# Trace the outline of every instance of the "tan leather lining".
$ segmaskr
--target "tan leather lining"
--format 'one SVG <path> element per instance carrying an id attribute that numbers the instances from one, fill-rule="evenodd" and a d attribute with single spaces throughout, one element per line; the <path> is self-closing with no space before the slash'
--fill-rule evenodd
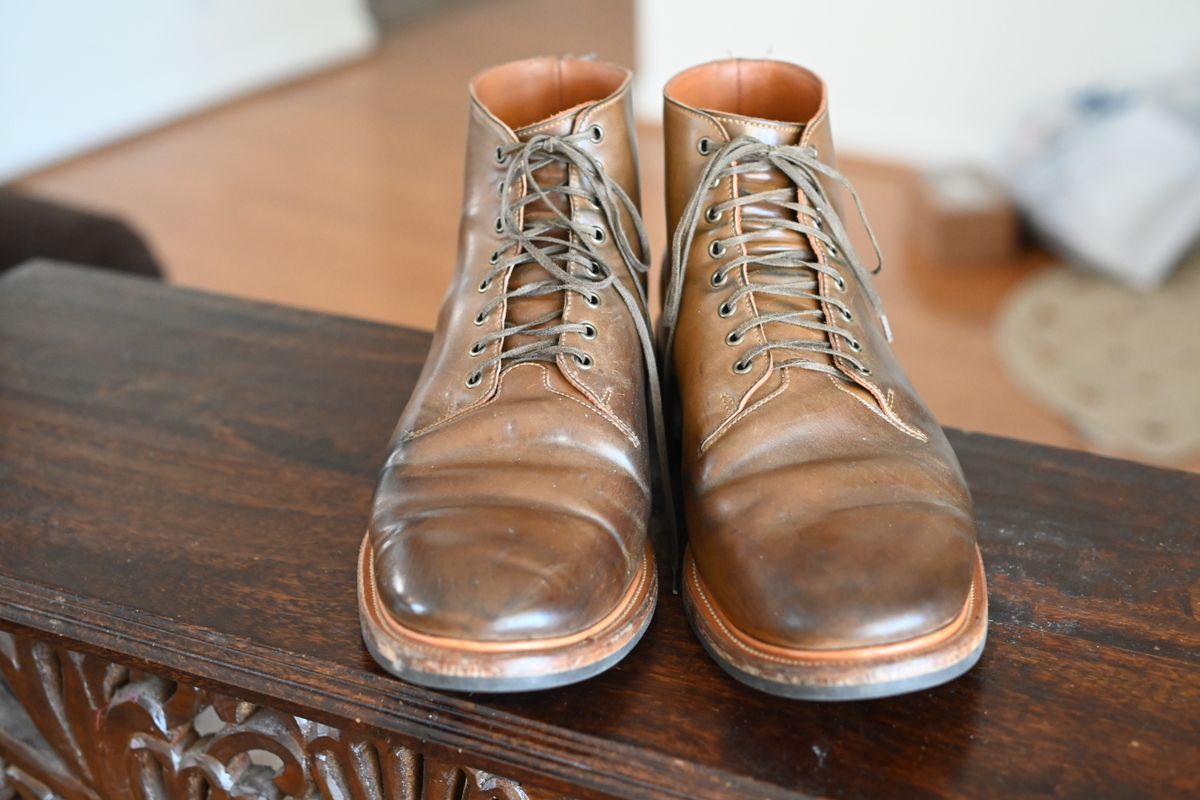
<path id="1" fill-rule="evenodd" d="M 543 639 L 502 642 L 475 641 L 425 634 L 399 624 L 384 608 L 376 590 L 373 550 L 369 536 L 364 538 L 360 551 L 361 573 L 359 577 L 360 589 L 372 613 L 389 635 L 437 648 L 477 653 L 509 653 L 551 650 L 568 647 L 600 634 L 630 613 L 630 609 L 641 600 L 651 579 L 650 569 L 653 562 L 652 548 L 648 542 L 636 577 L 614 610 L 596 624 L 570 635 Z"/>
<path id="2" fill-rule="evenodd" d="M 606 98 L 618 90 L 627 79 L 628 71 L 614 65 L 598 61 L 564 57 L 544 56 L 508 63 L 481 73 L 472 80 L 472 91 L 475 97 L 502 122 L 514 130 L 541 122 L 570 109 Z"/>
<path id="3" fill-rule="evenodd" d="M 824 94 L 822 81 L 807 69 L 784 62 L 768 60 L 728 59 L 703 64 L 678 74 L 665 87 L 666 97 L 682 104 L 715 112 L 803 125 L 813 119 L 820 109 Z"/>

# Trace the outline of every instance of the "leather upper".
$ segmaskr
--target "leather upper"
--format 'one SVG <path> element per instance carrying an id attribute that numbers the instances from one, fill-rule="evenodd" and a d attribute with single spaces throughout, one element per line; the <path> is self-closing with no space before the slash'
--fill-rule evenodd
<path id="1" fill-rule="evenodd" d="M 512 641 L 569 635 L 595 624 L 617 605 L 633 578 L 643 556 L 650 505 L 649 461 L 641 343 L 614 286 L 599 291 L 600 304 L 594 308 L 572 293 L 517 298 L 476 324 L 481 305 L 535 278 L 539 265 L 521 264 L 482 288 L 491 255 L 504 241 L 494 225 L 502 203 L 499 186 L 507 173 L 496 148 L 544 134 L 562 135 L 600 128 L 602 133 L 581 143 L 632 199 L 639 196 L 628 70 L 594 60 L 547 57 L 512 63 L 485 72 L 472 80 L 464 196 L 457 266 L 443 304 L 428 359 L 397 428 L 375 498 L 370 530 L 380 597 L 399 623 L 426 634 L 485 641 Z M 466 380 L 488 357 L 520 345 L 521 336 L 501 337 L 474 355 L 471 345 L 487 334 L 536 318 L 548 310 L 563 309 L 562 322 L 590 322 L 595 330 L 594 340 L 574 331 L 561 337 L 592 356 L 590 369 L 561 354 L 552 362 L 494 362 L 474 387 Z M 604 226 L 603 214 L 582 198 L 571 198 L 568 210 L 573 220 Z M 600 252 L 627 287 L 640 279 L 625 269 L 611 234 Z M 537 174 L 542 185 L 566 180 L 582 186 L 578 170 L 554 165 Z"/>
<path id="2" fill-rule="evenodd" d="M 944 627 L 961 611 L 970 590 L 976 554 L 971 501 L 959 465 L 940 428 L 909 383 L 895 357 L 873 306 L 850 269 L 839 270 L 848 287 L 840 293 L 830 275 L 818 274 L 821 296 L 837 295 L 852 312 L 851 321 L 839 320 L 860 344 L 870 375 L 863 375 L 840 357 L 824 357 L 840 377 L 795 367 L 777 368 L 782 351 L 763 353 L 743 375 L 731 368 L 742 352 L 761 342 L 798 338 L 796 327 L 770 322 L 752 327 L 736 347 L 725 340 L 732 328 L 761 315 L 817 301 L 753 293 L 724 318 L 717 311 L 735 287 L 772 280 L 748 265 L 730 274 L 728 284 L 714 288 L 710 277 L 716 268 L 745 249 L 714 259 L 708 247 L 783 212 L 775 206 L 729 212 L 714 222 L 701 219 L 689 251 L 672 356 L 683 420 L 682 453 L 684 496 L 690 548 L 706 587 L 734 625 L 768 643 L 810 649 L 843 649 L 901 641 Z M 668 228 L 673 233 L 709 159 L 697 144 L 704 137 L 719 147 L 739 136 L 750 136 L 773 145 L 814 145 L 823 163 L 834 164 L 824 83 L 809 71 L 783 62 L 730 60 L 695 67 L 672 79 L 665 91 Z M 729 177 L 707 190 L 706 205 L 784 184 L 783 174 L 766 166 L 761 172 Z M 749 244 L 752 254 L 799 247 L 826 264 L 831 257 L 814 237 L 783 230 Z M 822 175 L 821 183 L 835 207 L 841 208 L 837 184 Z M 841 338 L 829 337 L 837 353 L 847 346 Z M 802 331 L 799 336 L 826 336 L 818 331 Z"/>

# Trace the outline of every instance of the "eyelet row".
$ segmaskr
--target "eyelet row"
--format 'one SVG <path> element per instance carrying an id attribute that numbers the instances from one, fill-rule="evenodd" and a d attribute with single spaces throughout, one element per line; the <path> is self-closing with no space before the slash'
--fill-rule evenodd
<path id="1" fill-rule="evenodd" d="M 601 124 L 595 123 L 589 129 L 589 140 L 594 144 L 600 144 L 605 139 L 605 130 Z M 595 360 L 588 354 L 572 356 L 576 364 L 581 369 L 591 369 Z M 598 334 L 596 326 L 589 322 L 584 322 L 581 337 L 586 340 L 595 340 Z M 607 242 L 607 232 L 601 226 L 593 226 L 592 240 L 598 245 Z M 482 371 L 476 370 L 467 377 L 465 383 L 468 388 L 477 388 L 482 382 Z M 476 357 L 482 355 L 488 347 L 483 341 L 477 341 L 469 348 L 469 356 Z M 594 292 L 584 296 L 585 303 L 590 307 L 595 308 L 601 305 L 600 295 Z M 507 164 L 509 159 L 502 146 L 497 146 L 495 153 L 496 162 L 501 165 Z M 602 275 L 600 265 L 593 261 L 587 267 L 588 274 L 593 277 Z M 504 219 L 499 215 L 494 222 L 495 233 L 504 234 Z M 474 317 L 474 324 L 479 327 L 486 322 L 488 315 L 481 311 Z M 488 290 L 493 282 L 493 278 L 485 278 L 478 286 L 478 291 L 483 292 Z M 495 250 L 489 257 L 489 263 L 494 265 L 498 263 L 503 255 L 499 250 Z M 504 195 L 506 187 L 502 179 L 498 185 L 498 194 Z"/>
<path id="2" fill-rule="evenodd" d="M 739 359 L 733 363 L 733 372 L 737 374 L 745 374 L 751 371 L 753 367 L 753 359 Z M 872 374 L 872 370 L 869 367 L 853 364 L 852 368 L 861 375 L 868 376 Z M 738 341 L 742 341 L 739 336 Z M 731 344 L 736 344 L 736 342 L 731 342 Z"/>

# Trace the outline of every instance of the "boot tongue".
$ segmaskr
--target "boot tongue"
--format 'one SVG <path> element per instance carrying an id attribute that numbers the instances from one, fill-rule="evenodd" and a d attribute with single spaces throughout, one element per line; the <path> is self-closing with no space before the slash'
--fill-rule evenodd
<path id="1" fill-rule="evenodd" d="M 797 145 L 805 126 L 743 116 L 711 112 L 718 118 L 732 140 L 742 136 L 751 137 L 770 145 Z M 811 255 L 807 238 L 792 231 L 772 229 L 770 234 L 746 244 L 748 254 L 768 254 L 783 249 L 800 249 Z M 777 170 L 764 165 L 763 169 L 739 175 L 739 194 L 744 195 L 794 185 L 787 177 Z M 787 217 L 795 219 L 793 212 L 770 203 L 742 206 L 742 231 L 748 233 L 768 228 L 771 220 Z"/>
<path id="2" fill-rule="evenodd" d="M 816 259 L 806 236 L 793 231 L 771 227 L 771 221 L 783 218 L 796 220 L 795 213 L 772 203 L 757 203 L 741 207 L 741 226 L 743 234 L 769 229 L 768 234 L 745 244 L 748 255 L 767 255 L 781 251 L 799 251 L 807 259 Z M 720 113 L 715 113 L 731 139 L 747 136 L 772 145 L 797 145 L 805 126 L 801 125 Z M 738 175 L 740 197 L 781 187 L 794 189 L 794 183 L 778 170 L 764 165 L 762 169 Z M 750 282 L 757 284 L 777 284 L 815 277 L 811 270 L 794 267 L 768 267 L 752 263 L 747 266 Z M 813 310 L 820 307 L 816 300 L 755 293 L 755 302 L 760 314 L 780 313 L 798 310 Z M 797 340 L 823 340 L 826 334 L 786 323 L 769 323 L 763 326 L 767 338 L 772 341 Z M 796 351 L 778 351 L 774 357 L 787 359 L 800 354 Z M 807 353 L 803 357 L 814 360 L 828 360 L 825 356 Z M 800 200 L 798 190 L 791 200 Z"/>
<path id="3" fill-rule="evenodd" d="M 509 325 L 529 323 L 563 308 L 565 298 L 561 292 L 547 295 L 513 299 L 508 304 L 507 319 Z M 514 131 L 519 141 L 527 142 L 536 135 L 564 136 L 571 133 L 578 114 L 583 105 L 562 112 L 547 120 L 540 121 Z M 509 283 L 510 290 L 548 279 L 548 273 L 537 263 L 528 263 L 514 268 Z M 543 190 L 566 183 L 569 172 L 564 164 L 552 163 L 536 172 L 535 177 Z M 552 207 L 544 200 L 527 205 L 524 210 L 524 227 L 528 228 L 553 215 Z M 503 347 L 506 351 L 541 338 L 524 335 L 508 336 Z M 570 206 L 564 195 L 552 194 L 550 198 L 558 208 L 568 212 Z"/>

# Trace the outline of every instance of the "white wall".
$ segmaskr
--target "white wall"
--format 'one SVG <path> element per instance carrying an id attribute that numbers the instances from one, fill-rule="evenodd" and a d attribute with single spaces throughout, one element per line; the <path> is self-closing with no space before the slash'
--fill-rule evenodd
<path id="1" fill-rule="evenodd" d="M 1109 81 L 1123 87 L 1182 68 L 1200 68 L 1200 0 L 886 0 L 637 0 L 638 110 L 644 119 L 660 119 L 662 85 L 675 72 L 692 64 L 727 56 L 768 57 L 797 61 L 822 74 L 830 86 L 833 127 L 839 148 L 928 164 L 962 162 L 994 167 L 1004 138 L 1025 110 L 1075 88 Z"/>
<path id="2" fill-rule="evenodd" d="M 313 70 L 366 51 L 375 41 L 373 24 L 362 0 L 34 0 L 0 0 L 0 181 L 258 87 Z"/>

